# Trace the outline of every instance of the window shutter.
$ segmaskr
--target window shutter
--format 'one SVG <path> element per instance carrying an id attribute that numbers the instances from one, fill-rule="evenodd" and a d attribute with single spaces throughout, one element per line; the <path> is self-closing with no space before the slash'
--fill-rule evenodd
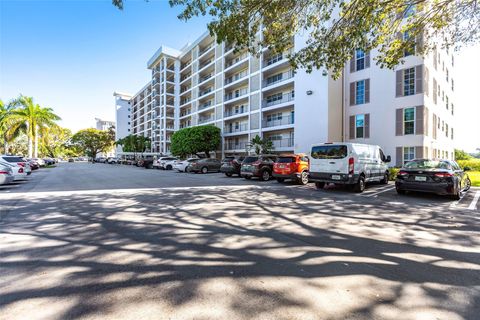
<path id="1" fill-rule="evenodd" d="M 423 52 L 423 44 L 424 40 L 423 33 L 421 33 L 417 35 L 415 49 L 415 54 L 418 55 L 422 52 Z"/>
<path id="2" fill-rule="evenodd" d="M 435 47 L 432 52 L 433 58 L 433 64 L 436 71 L 437 69 L 437 50 Z"/>
<path id="3" fill-rule="evenodd" d="M 422 146 L 419 146 L 415 147 L 415 158 L 423 158 L 424 156 L 423 152 L 423 148 Z"/>
<path id="4" fill-rule="evenodd" d="M 351 115 L 353 116 L 350 116 L 349 129 L 349 133 L 350 139 L 355 139 L 355 116 Z"/>
<path id="5" fill-rule="evenodd" d="M 424 72 L 424 89 L 426 96 L 429 96 L 429 70 L 425 65 Z"/>
<path id="6" fill-rule="evenodd" d="M 351 82 L 353 83 L 350 83 L 350 106 L 356 105 L 355 104 L 355 82 Z"/>
<path id="7" fill-rule="evenodd" d="M 400 70 L 396 71 L 396 97 L 399 97 L 403 96 L 403 70 Z"/>
<path id="8" fill-rule="evenodd" d="M 354 51 L 354 54 L 351 60 L 350 61 L 350 72 L 352 73 L 356 71 L 355 69 L 356 65 L 356 54 Z"/>
<path id="9" fill-rule="evenodd" d="M 415 93 L 422 93 L 423 91 L 423 65 L 420 65 L 415 67 Z"/>
<path id="10" fill-rule="evenodd" d="M 430 158 L 429 152 L 429 148 L 425 146 L 424 149 L 423 157 L 424 156 L 426 158 Z"/>
<path id="11" fill-rule="evenodd" d="M 401 107 L 400 109 L 396 109 L 396 136 L 402 136 L 403 134 L 403 110 Z"/>
<path id="12" fill-rule="evenodd" d="M 369 114 L 365 114 L 364 117 L 364 137 L 366 138 L 370 138 L 370 123 L 369 125 L 370 120 L 370 116 Z"/>
<path id="13" fill-rule="evenodd" d="M 432 96 L 434 104 L 437 104 L 437 82 L 435 78 L 433 78 L 433 85 Z"/>
<path id="14" fill-rule="evenodd" d="M 370 101 L 370 79 L 366 79 L 365 82 L 365 94 L 364 92 L 365 99 L 365 103 L 369 103 Z"/>
<path id="15" fill-rule="evenodd" d="M 370 66 L 370 51 L 369 51 L 365 53 L 365 68 L 369 68 Z"/>
<path id="16" fill-rule="evenodd" d="M 424 119 L 423 123 L 424 127 L 424 135 L 427 136 L 429 135 L 429 111 L 427 107 L 424 107 Z"/>
<path id="17" fill-rule="evenodd" d="M 396 147 L 396 165 L 397 167 L 401 167 L 403 164 L 403 148 L 401 147 Z"/>
<path id="18" fill-rule="evenodd" d="M 432 135 L 433 139 L 436 139 L 437 137 L 437 117 L 434 113 L 433 115 L 433 120 Z"/>
<path id="19" fill-rule="evenodd" d="M 415 134 L 419 134 L 420 135 L 424 134 L 424 106 L 418 106 L 416 107 L 415 116 Z"/>

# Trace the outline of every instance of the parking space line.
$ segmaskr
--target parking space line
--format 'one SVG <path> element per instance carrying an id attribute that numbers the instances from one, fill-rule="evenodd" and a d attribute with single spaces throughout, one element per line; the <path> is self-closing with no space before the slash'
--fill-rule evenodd
<path id="1" fill-rule="evenodd" d="M 477 205 L 477 203 L 480 197 L 480 191 L 476 191 L 475 195 L 472 200 L 468 208 L 468 210 L 475 210 Z"/>
<path id="2" fill-rule="evenodd" d="M 373 197 L 385 192 L 387 192 L 392 190 L 396 187 L 392 186 L 388 186 L 390 187 L 383 188 L 382 190 L 367 194 L 364 195 L 364 197 Z"/>

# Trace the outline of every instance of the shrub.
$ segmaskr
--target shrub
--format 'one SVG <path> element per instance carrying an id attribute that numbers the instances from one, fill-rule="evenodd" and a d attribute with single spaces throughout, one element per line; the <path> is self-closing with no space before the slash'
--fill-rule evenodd
<path id="1" fill-rule="evenodd" d="M 466 167 L 471 167 L 469 168 L 473 171 L 480 171 L 480 159 L 470 159 L 468 160 L 459 160 L 457 161 L 459 165 L 463 168 Z"/>
<path id="2" fill-rule="evenodd" d="M 394 181 L 400 169 L 399 168 L 391 167 L 393 168 L 389 168 L 389 179 L 390 181 Z"/>

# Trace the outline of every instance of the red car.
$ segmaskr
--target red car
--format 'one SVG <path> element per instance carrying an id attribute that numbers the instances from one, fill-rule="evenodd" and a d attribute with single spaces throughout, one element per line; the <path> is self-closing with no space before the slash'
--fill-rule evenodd
<path id="1" fill-rule="evenodd" d="M 308 171 L 309 167 L 309 161 L 308 157 L 304 154 L 291 154 L 279 156 L 273 166 L 273 177 L 277 179 L 278 182 L 283 182 L 287 179 L 290 179 L 300 184 L 305 185 L 308 183 L 309 177 Z"/>

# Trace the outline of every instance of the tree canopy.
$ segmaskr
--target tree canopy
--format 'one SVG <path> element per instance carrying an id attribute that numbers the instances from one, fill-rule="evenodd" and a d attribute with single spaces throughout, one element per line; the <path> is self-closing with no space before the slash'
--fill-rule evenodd
<path id="1" fill-rule="evenodd" d="M 113 146 L 114 140 L 110 132 L 108 131 L 104 131 L 91 128 L 87 128 L 79 131 L 73 135 L 71 139 L 71 143 L 73 147 L 87 155 L 94 159 L 99 152 L 105 152 Z"/>
<path id="2" fill-rule="evenodd" d="M 205 125 L 203 126 L 199 126 L 186 128 L 176 131 L 172 136 L 170 149 L 172 154 L 176 156 L 183 157 L 194 154 L 203 153 L 209 158 L 211 152 L 219 149 L 221 141 L 221 129 L 212 125 Z"/>
<path id="3" fill-rule="evenodd" d="M 402 61 L 404 50 L 408 50 L 420 40 L 423 44 L 417 47 L 418 55 L 427 52 L 437 45 L 448 48 L 458 48 L 464 45 L 478 42 L 480 35 L 480 6 L 477 0 L 445 0 L 439 1 L 419 0 L 291 0 L 169 0 L 170 5 L 183 8 L 178 18 L 185 21 L 197 16 L 211 15 L 212 20 L 208 25 L 209 32 L 220 42 L 233 43 L 237 50 L 247 49 L 254 54 L 259 54 L 265 47 L 279 53 L 283 52 L 290 46 L 292 37 L 297 34 L 303 34 L 307 40 L 305 47 L 290 57 L 292 65 L 296 68 L 303 67 L 308 71 L 325 67 L 335 77 L 339 76 L 345 64 L 358 48 L 367 51 L 377 48 L 380 52 L 376 59 L 379 66 L 392 68 Z M 124 0 L 112 0 L 114 5 L 122 9 Z M 256 35 L 261 31 L 261 39 Z"/>
<path id="4" fill-rule="evenodd" d="M 146 150 L 151 148 L 151 139 L 147 137 L 134 135 L 135 134 L 131 134 L 127 136 L 123 138 L 122 138 L 115 142 L 118 145 L 122 146 L 122 150 L 125 152 L 145 152 Z"/>
<path id="5" fill-rule="evenodd" d="M 255 137 L 251 139 L 247 146 L 246 151 L 248 152 L 253 149 L 256 155 L 272 153 L 271 152 L 275 149 L 274 148 L 272 141 L 266 138 L 262 138 L 261 139 L 259 135 L 256 135 Z"/>

